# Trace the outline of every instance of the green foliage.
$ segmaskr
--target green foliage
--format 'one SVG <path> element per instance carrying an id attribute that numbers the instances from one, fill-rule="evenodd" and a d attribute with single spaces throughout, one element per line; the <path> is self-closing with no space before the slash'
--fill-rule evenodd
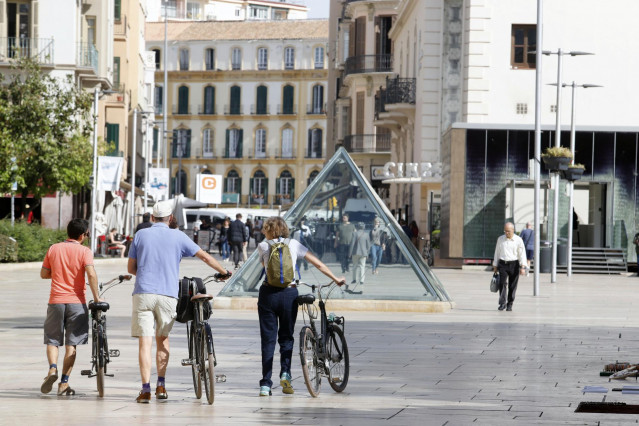
<path id="1" fill-rule="evenodd" d="M 10 72 L 0 76 L 0 192 L 9 192 L 13 181 L 18 183 L 18 192 L 24 195 L 31 194 L 37 198 L 59 191 L 66 192 L 79 192 L 88 182 L 92 169 L 92 144 L 90 138 L 92 130 L 92 95 L 76 87 L 71 79 L 61 81 L 42 71 L 37 63 L 30 59 L 20 59 Z"/>
<path id="2" fill-rule="evenodd" d="M 18 258 L 17 255 L 17 251 L 18 246 L 16 241 L 12 238 L 8 236 L 0 234 L 0 262 L 16 262 Z"/>
<path id="3" fill-rule="evenodd" d="M 66 230 L 61 231 L 48 229 L 36 224 L 29 224 L 19 221 L 15 222 L 14 227 L 11 227 L 11 221 L 6 219 L 0 221 L 0 234 L 15 239 L 17 243 L 17 262 L 42 261 L 48 249 L 52 244 L 63 241 L 67 238 Z M 0 262 L 6 262 L 12 260 L 5 257 L 0 257 Z"/>
<path id="4" fill-rule="evenodd" d="M 542 157 L 568 157 L 572 159 L 573 155 L 570 149 L 566 147 L 560 147 L 550 147 L 546 149 L 542 155 Z"/>
<path id="5" fill-rule="evenodd" d="M 439 249 L 440 247 L 440 230 L 436 229 L 431 232 L 431 247 L 434 248 Z"/>

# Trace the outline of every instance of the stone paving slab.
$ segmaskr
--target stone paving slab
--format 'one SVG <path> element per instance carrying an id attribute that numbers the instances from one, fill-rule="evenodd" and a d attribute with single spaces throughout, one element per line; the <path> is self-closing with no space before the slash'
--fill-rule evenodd
<path id="1" fill-rule="evenodd" d="M 81 345 L 71 381 L 78 394 L 70 399 L 40 394 L 39 387 L 47 369 L 41 334 L 48 295 L 48 281 L 40 279 L 37 265 L 5 268 L 0 264 L 0 282 L 4 293 L 0 301 L 0 378 L 0 424 L 70 424 L 131 424 L 346 425 L 542 425 L 596 425 L 637 424 L 636 416 L 603 414 L 573 413 L 580 401 L 602 401 L 603 394 L 581 394 L 581 389 L 588 384 L 613 388 L 637 383 L 633 380 L 610 383 L 598 374 L 605 364 L 617 361 L 639 362 L 639 291 L 639 278 L 628 276 L 559 276 L 557 284 L 549 284 L 549 276 L 542 276 L 541 296 L 532 296 L 532 277 L 522 277 L 514 312 L 498 312 L 496 296 L 488 291 L 489 271 L 434 270 L 458 305 L 452 312 L 437 314 L 374 312 L 341 312 L 347 317 L 346 332 L 351 358 L 351 374 L 346 392 L 336 395 L 324 381 L 320 398 L 311 398 L 304 387 L 298 355 L 293 358 L 293 383 L 296 395 L 283 395 L 276 385 L 272 398 L 257 397 L 260 372 L 259 331 L 256 311 L 216 310 L 211 320 L 219 363 L 215 373 L 227 375 L 227 382 L 216 384 L 216 400 L 212 407 L 194 398 L 190 369 L 178 363 L 186 353 L 185 326 L 177 324 L 171 337 L 172 355 L 167 373 L 169 401 L 140 405 L 133 402 L 139 388 L 136 340 L 129 337 L 132 286 L 120 285 L 105 295 L 112 307 L 108 314 L 110 347 L 120 349 L 122 356 L 113 359 L 109 369 L 116 377 L 106 377 L 106 397 L 98 399 L 94 380 L 79 375 L 80 370 L 89 367 L 90 347 Z M 98 276 L 105 281 L 126 270 L 126 260 L 97 261 Z M 184 260 L 181 274 L 205 276 L 208 272 L 199 261 Z M 639 404 L 639 397 L 609 391 L 605 400 Z M 208 290 L 216 295 L 222 285 L 215 283 Z M 401 275 L 390 285 L 401 285 Z"/>

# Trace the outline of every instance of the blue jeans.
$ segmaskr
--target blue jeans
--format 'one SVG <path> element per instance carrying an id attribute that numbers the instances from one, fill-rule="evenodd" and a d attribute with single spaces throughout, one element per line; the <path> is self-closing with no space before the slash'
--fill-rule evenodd
<path id="1" fill-rule="evenodd" d="M 296 302 L 298 291 L 296 287 L 279 288 L 262 284 L 259 291 L 258 304 L 258 311 L 260 327 L 262 362 L 262 378 L 259 385 L 272 387 L 273 382 L 271 380 L 276 337 L 280 347 L 280 375 L 285 372 L 290 374 L 292 356 L 294 341 L 294 332 L 298 306 Z"/>
<path id="2" fill-rule="evenodd" d="M 222 241 L 222 258 L 224 259 L 228 259 L 230 256 L 230 247 L 228 241 L 224 241 L 223 243 Z"/>
<path id="3" fill-rule="evenodd" d="M 372 245 L 370 253 L 371 255 L 372 271 L 376 271 L 381 261 L 382 257 L 382 252 L 383 254 L 382 247 L 379 245 Z"/>

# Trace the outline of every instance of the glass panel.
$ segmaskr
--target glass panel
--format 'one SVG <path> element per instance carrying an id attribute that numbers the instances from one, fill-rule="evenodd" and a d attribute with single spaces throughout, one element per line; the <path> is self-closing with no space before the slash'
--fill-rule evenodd
<path id="1" fill-rule="evenodd" d="M 293 129 L 284 129 L 282 132 L 282 157 L 289 158 L 293 156 Z"/>
<path id="2" fill-rule="evenodd" d="M 523 45 L 525 41 L 525 33 L 523 29 L 515 29 L 514 34 L 514 44 L 517 45 Z"/>
<path id="3" fill-rule="evenodd" d="M 609 182 L 613 180 L 614 148 L 614 133 L 602 132 L 595 132 L 594 153 L 594 158 L 598 159 L 593 164 L 593 176 L 594 180 L 604 181 Z"/>
<path id="4" fill-rule="evenodd" d="M 450 299 L 441 283 L 423 261 L 421 256 L 380 198 L 376 194 L 345 150 L 341 147 L 312 183 L 283 217 L 291 228 L 299 225 L 301 217 L 306 217 L 306 224 L 311 228 L 311 236 L 307 243 L 309 250 L 318 257 L 337 275 L 346 275 L 348 284 L 353 281 L 357 260 L 365 267 L 364 285 L 349 284 L 348 291 L 336 290 L 331 294 L 332 298 L 394 300 L 448 301 Z M 242 273 L 234 275 L 220 292 L 220 296 L 245 297 L 257 297 L 263 268 L 255 251 L 242 268 Z M 362 255 L 350 256 L 350 242 L 354 238 L 370 241 L 371 233 L 373 237 L 374 249 Z M 302 280 L 313 284 L 326 283 L 327 279 L 313 267 L 302 274 Z M 368 254 L 375 259 L 378 274 L 372 274 Z M 298 287 L 301 294 L 309 292 L 306 287 Z M 344 213 L 348 214 L 348 221 L 341 220 Z M 253 185 L 259 176 L 256 172 Z M 354 260 L 352 266 L 348 259 Z"/>
<path id="5" fill-rule="evenodd" d="M 524 48 L 522 47 L 515 47 L 514 52 L 514 62 L 517 63 L 523 63 L 524 61 Z"/>

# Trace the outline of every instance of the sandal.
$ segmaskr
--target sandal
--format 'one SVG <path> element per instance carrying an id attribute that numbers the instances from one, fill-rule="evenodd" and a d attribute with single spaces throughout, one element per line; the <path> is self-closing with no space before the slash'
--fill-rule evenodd
<path id="1" fill-rule="evenodd" d="M 49 393 L 52 389 L 53 384 L 57 381 L 58 377 L 58 373 L 57 369 L 53 368 L 51 368 L 41 387 L 41 392 L 45 394 Z"/>
<path id="2" fill-rule="evenodd" d="M 75 390 L 71 388 L 68 384 L 69 383 L 60 383 L 58 386 L 58 391 L 57 395 L 60 396 L 70 396 L 75 395 Z M 63 385 L 67 385 L 65 386 L 62 390 Z"/>

